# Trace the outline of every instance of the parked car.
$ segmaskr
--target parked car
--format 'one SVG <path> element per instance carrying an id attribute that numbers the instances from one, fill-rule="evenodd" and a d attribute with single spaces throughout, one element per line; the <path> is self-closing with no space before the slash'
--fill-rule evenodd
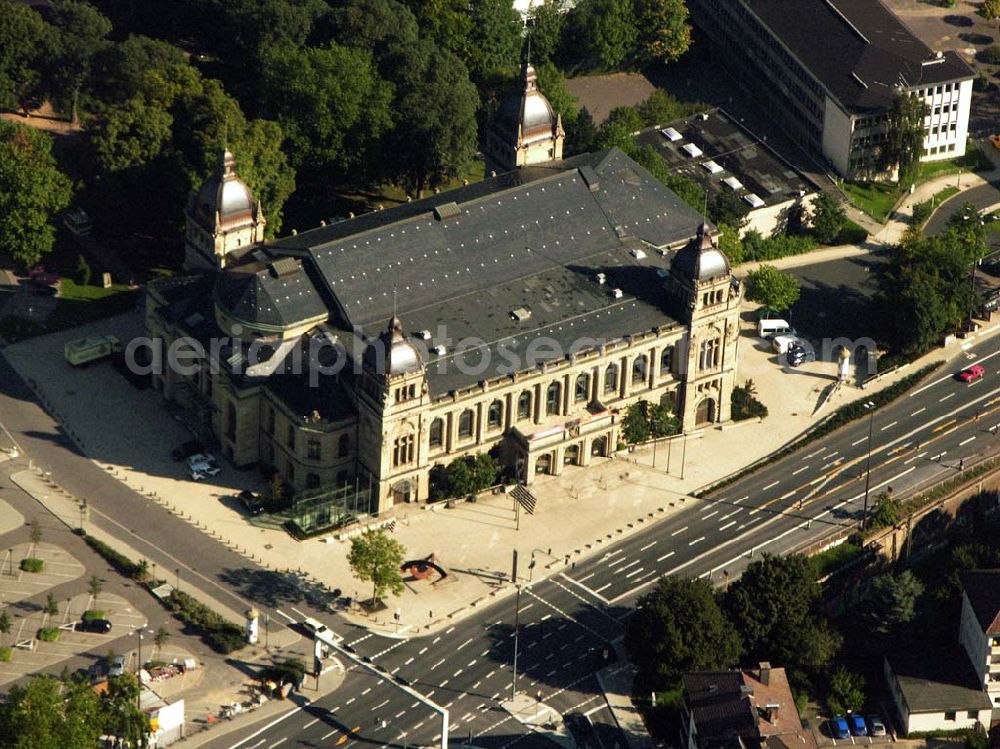
<path id="1" fill-rule="evenodd" d="M 805 347 L 805 341 L 796 335 L 777 335 L 771 339 L 772 349 L 780 355 L 786 354 L 789 348 L 796 347 Z"/>
<path id="2" fill-rule="evenodd" d="M 805 363 L 812 362 L 816 359 L 815 353 L 812 348 L 799 345 L 794 345 L 789 347 L 786 353 L 786 360 L 789 366 L 796 367 L 800 366 Z"/>
<path id="3" fill-rule="evenodd" d="M 92 619 L 77 622 L 74 628 L 76 631 L 93 633 L 106 634 L 110 632 L 112 625 L 110 621 L 105 619 Z"/>
<path id="4" fill-rule="evenodd" d="M 197 464 L 191 468 L 191 478 L 195 481 L 200 481 L 219 474 L 221 469 L 216 463 L 212 462 L 213 463 L 203 463 Z"/>
<path id="5" fill-rule="evenodd" d="M 253 516 L 259 515 L 264 511 L 265 506 L 263 499 L 258 497 L 248 490 L 243 490 L 237 496 L 237 498 L 246 511 Z"/>
<path id="6" fill-rule="evenodd" d="M 122 676 L 125 672 L 125 656 L 117 655 L 110 661 L 108 669 L 108 676 L 113 677 Z"/>
<path id="7" fill-rule="evenodd" d="M 985 368 L 979 364 L 975 364 L 961 371 L 957 376 L 960 381 L 970 383 L 985 376 L 986 372 Z"/>
<path id="8" fill-rule="evenodd" d="M 850 738 L 850 732 L 847 721 L 843 716 L 836 716 L 829 720 L 829 724 L 830 732 L 834 739 L 841 739 L 845 740 Z"/>
<path id="9" fill-rule="evenodd" d="M 196 453 L 187 457 L 188 466 L 193 469 L 199 464 L 208 464 L 215 463 L 215 458 L 211 454 L 203 453 Z"/>
<path id="10" fill-rule="evenodd" d="M 592 746 L 595 742 L 595 729 L 589 717 L 581 713 L 570 713 L 564 716 L 564 721 L 575 742 L 578 747 L 585 747 Z"/>
<path id="11" fill-rule="evenodd" d="M 851 734 L 855 736 L 867 736 L 868 732 L 865 720 L 862 715 L 855 713 L 848 714 L 848 721 Z"/>
<path id="12" fill-rule="evenodd" d="M 314 634 L 326 634 L 330 632 L 324 624 L 313 618 L 307 617 L 302 623 L 307 630 Z"/>
<path id="13" fill-rule="evenodd" d="M 869 735 L 874 736 L 885 736 L 887 733 L 885 725 L 881 717 L 874 715 L 869 715 L 867 719 Z"/>
<path id="14" fill-rule="evenodd" d="M 188 459 L 197 454 L 204 453 L 204 445 L 198 440 L 191 440 L 184 443 L 172 451 L 172 456 L 173 460 L 180 462 Z"/>

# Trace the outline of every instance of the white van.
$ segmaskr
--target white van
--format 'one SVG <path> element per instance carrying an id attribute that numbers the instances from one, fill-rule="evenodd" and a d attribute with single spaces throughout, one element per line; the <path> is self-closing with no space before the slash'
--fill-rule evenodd
<path id="1" fill-rule="evenodd" d="M 796 332 L 785 319 L 766 319 L 758 321 L 758 334 L 761 338 L 770 339 L 777 335 L 795 335 Z"/>

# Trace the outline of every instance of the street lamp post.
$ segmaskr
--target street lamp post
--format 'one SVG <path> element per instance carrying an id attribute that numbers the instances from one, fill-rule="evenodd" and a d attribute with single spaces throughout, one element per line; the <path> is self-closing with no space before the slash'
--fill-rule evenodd
<path id="1" fill-rule="evenodd" d="M 515 616 L 514 633 L 514 644 L 513 667 L 511 693 L 511 701 L 516 696 L 518 648 L 520 599 L 521 590 L 521 586 L 517 584 L 516 589 Z"/>
<path id="2" fill-rule="evenodd" d="M 860 526 L 861 530 L 864 530 L 867 520 L 870 484 L 870 476 L 872 445 L 873 424 L 875 409 L 875 405 L 873 401 L 869 401 L 863 404 L 864 408 L 869 411 L 869 428 L 867 449 L 866 474 L 863 513 Z"/>

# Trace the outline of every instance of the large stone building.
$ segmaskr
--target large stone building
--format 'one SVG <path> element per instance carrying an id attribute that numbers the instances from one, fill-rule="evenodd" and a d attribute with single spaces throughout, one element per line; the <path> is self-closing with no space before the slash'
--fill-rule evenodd
<path id="1" fill-rule="evenodd" d="M 956 52 L 933 53 L 879 0 L 710 0 L 693 0 L 690 6 L 693 19 L 712 41 L 735 79 L 754 94 L 755 100 L 776 123 L 807 149 L 823 156 L 838 174 L 845 177 L 864 176 L 871 170 L 875 151 L 886 141 L 887 115 L 897 94 L 904 92 L 915 95 L 927 104 L 922 160 L 950 159 L 965 154 L 974 73 Z"/>
<path id="2" fill-rule="evenodd" d="M 560 473 L 565 465 L 585 465 L 617 448 L 623 409 L 639 400 L 671 404 L 686 431 L 728 420 L 736 369 L 741 289 L 702 218 L 623 152 L 613 150 L 524 167 L 455 190 L 263 244 L 215 245 L 214 271 L 195 272 L 149 284 L 146 322 L 152 336 L 175 350 L 183 341 L 197 349 L 194 367 L 162 366 L 153 379 L 156 388 L 205 422 L 224 457 L 243 467 L 257 463 L 280 474 L 297 492 L 355 481 L 372 488 L 373 509 L 386 510 L 395 502 L 426 500 L 431 467 L 491 449 L 528 483 L 538 473 Z M 203 189 L 189 211 L 190 223 L 208 214 L 201 205 Z M 228 156 L 222 181 L 233 171 Z M 262 220 L 259 207 L 248 218 Z"/>

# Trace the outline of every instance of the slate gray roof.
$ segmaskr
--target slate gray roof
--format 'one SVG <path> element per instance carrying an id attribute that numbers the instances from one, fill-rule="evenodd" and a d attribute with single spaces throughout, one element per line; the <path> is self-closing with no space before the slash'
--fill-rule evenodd
<path id="1" fill-rule="evenodd" d="M 635 237 L 659 248 L 689 239 L 700 221 L 698 214 L 622 152 L 612 148 L 593 168 L 592 188 L 576 169 L 565 169 L 553 175 L 458 205 L 458 215 L 441 221 L 429 212 L 339 240 L 311 246 L 309 251 L 330 292 L 336 297 L 346 324 L 363 326 L 388 320 L 395 309 L 406 325 L 409 314 L 444 299 L 478 291 L 568 264 L 622 246 L 624 237 Z"/>
<path id="2" fill-rule="evenodd" d="M 218 304 L 235 318 L 253 324 L 263 326 L 284 327 L 327 314 L 327 307 L 298 259 L 284 258 L 272 262 L 255 260 L 226 269 L 218 277 L 215 289 L 215 297 Z"/>
<path id="3" fill-rule="evenodd" d="M 965 652 L 956 642 L 933 650 L 921 649 L 908 656 L 895 655 L 889 659 L 890 667 L 898 682 L 901 692 L 910 712 L 935 712 L 955 710 L 991 709 L 992 703 L 975 674 Z"/>
<path id="4" fill-rule="evenodd" d="M 696 727 L 700 746 L 705 747 L 724 745 L 739 736 L 747 744 L 756 745 L 759 737 L 753 709 L 749 699 L 742 692 L 744 682 L 740 671 L 686 673 L 682 677 L 685 704 Z"/>
<path id="5" fill-rule="evenodd" d="M 971 78 L 973 74 L 968 65 L 954 52 L 946 52 L 940 61 L 924 64 L 933 58 L 933 52 L 878 0 L 794 0 L 794 12 L 790 12 L 789 0 L 742 0 L 817 79 L 823 83 L 844 106 L 856 111 L 880 109 L 892 103 L 893 87 L 902 80 L 909 87 Z"/>
<path id="6" fill-rule="evenodd" d="M 1000 568 L 990 570 L 974 570 L 960 571 L 959 576 L 960 582 L 981 627 L 984 633 L 990 636 L 1000 635 Z"/>

